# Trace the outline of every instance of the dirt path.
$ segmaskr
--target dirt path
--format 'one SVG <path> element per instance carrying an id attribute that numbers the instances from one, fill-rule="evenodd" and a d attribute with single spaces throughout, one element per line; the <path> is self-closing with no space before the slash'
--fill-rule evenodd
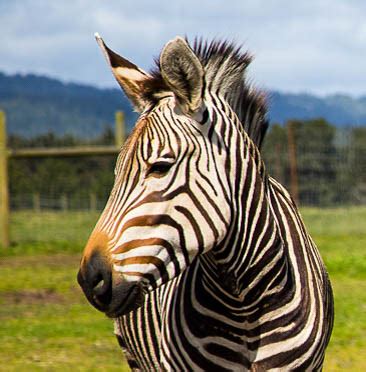
<path id="1" fill-rule="evenodd" d="M 0 267 L 12 267 L 16 268 L 25 266 L 35 266 L 62 267 L 73 266 L 78 267 L 81 258 L 81 254 L 68 254 L 61 253 L 57 254 L 42 255 L 22 256 L 18 256 L 0 257 Z"/>

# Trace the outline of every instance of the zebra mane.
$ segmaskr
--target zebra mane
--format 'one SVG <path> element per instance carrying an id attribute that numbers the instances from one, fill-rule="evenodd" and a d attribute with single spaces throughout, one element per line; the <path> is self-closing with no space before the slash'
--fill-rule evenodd
<path id="1" fill-rule="evenodd" d="M 266 101 L 264 93 L 256 90 L 246 81 L 245 74 L 246 69 L 252 60 L 252 56 L 247 52 L 242 52 L 241 47 L 238 47 L 233 43 L 226 41 L 216 41 L 208 42 L 196 38 L 191 47 L 203 66 L 205 73 L 205 81 L 206 89 L 218 95 L 224 97 L 238 117 L 245 131 L 256 145 L 260 148 L 268 126 L 268 122 L 266 117 L 267 111 Z M 146 99 L 153 100 L 157 93 L 169 90 L 161 75 L 159 60 L 155 59 L 156 66 L 151 73 L 152 78 L 148 83 L 145 91 Z"/>

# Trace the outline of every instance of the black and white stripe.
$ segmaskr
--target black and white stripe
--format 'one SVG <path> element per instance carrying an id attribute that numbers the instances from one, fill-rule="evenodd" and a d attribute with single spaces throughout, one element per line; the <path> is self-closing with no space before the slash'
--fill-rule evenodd
<path id="1" fill-rule="evenodd" d="M 251 58 L 230 44 L 196 42 L 192 49 L 185 40 L 178 38 L 169 43 L 163 50 L 157 70 L 150 75 L 119 61 L 99 38 L 117 79 L 136 107 L 143 107 L 143 111 L 134 131 L 122 150 L 116 165 L 116 181 L 108 203 L 93 233 L 108 237 L 105 246 L 90 243 L 84 256 L 88 257 L 97 252 L 106 257 L 112 269 L 111 298 L 103 311 L 115 318 L 115 330 L 132 368 L 147 370 L 321 370 L 333 320 L 333 304 L 331 287 L 317 248 L 307 233 L 296 207 L 286 190 L 267 174 L 259 150 L 266 128 L 264 99 L 246 84 L 243 73 Z M 129 306 L 117 304 L 122 285 L 137 292 L 135 305 L 131 304 L 131 294 L 124 295 Z M 100 301 L 91 302 L 101 309 Z"/>

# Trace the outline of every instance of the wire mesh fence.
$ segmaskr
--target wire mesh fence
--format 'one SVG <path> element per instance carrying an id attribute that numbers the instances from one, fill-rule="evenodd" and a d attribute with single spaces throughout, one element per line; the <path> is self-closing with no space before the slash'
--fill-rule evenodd
<path id="1" fill-rule="evenodd" d="M 285 127 L 273 126 L 269 132 L 262 152 L 265 160 L 268 172 L 280 182 L 288 188 L 298 203 L 303 206 L 309 206 L 330 207 L 366 204 L 366 127 L 356 128 L 335 128 L 321 119 L 312 121 L 306 122 L 289 122 Z M 295 127 L 292 131 L 288 130 L 291 126 Z M 292 142 L 294 146 L 293 152 L 291 148 Z M 291 140 L 288 136 L 294 136 Z"/>
<path id="2" fill-rule="evenodd" d="M 60 241 L 81 243 L 85 242 L 106 202 L 113 184 L 116 155 L 75 158 L 9 159 L 10 216 L 10 239 L 12 244 L 27 242 Z M 268 173 L 279 181 L 292 192 L 294 185 L 294 173 L 296 177 L 297 201 L 301 207 L 330 208 L 343 208 L 338 218 L 346 218 L 347 208 L 354 206 L 366 205 L 366 140 L 365 129 L 352 128 L 347 131 L 318 127 L 318 134 L 323 130 L 321 141 L 307 128 L 300 125 L 294 130 L 295 155 L 290 155 L 286 127 L 271 127 L 262 150 L 263 157 Z M 326 138 L 328 130 L 332 135 Z M 291 156 L 297 157 L 294 162 Z"/>

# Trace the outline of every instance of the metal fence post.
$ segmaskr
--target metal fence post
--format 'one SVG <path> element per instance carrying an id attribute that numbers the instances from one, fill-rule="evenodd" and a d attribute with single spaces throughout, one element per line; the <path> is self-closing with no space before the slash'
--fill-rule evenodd
<path id="1" fill-rule="evenodd" d="M 115 144 L 117 148 L 121 148 L 123 144 L 125 141 L 125 122 L 124 113 L 121 111 L 117 111 L 115 114 Z"/>
<path id="2" fill-rule="evenodd" d="M 9 231 L 9 201 L 8 178 L 8 173 L 7 160 L 8 156 L 7 149 L 6 122 L 5 112 L 0 111 L 0 245 L 4 248 L 8 248 L 10 244 Z"/>

